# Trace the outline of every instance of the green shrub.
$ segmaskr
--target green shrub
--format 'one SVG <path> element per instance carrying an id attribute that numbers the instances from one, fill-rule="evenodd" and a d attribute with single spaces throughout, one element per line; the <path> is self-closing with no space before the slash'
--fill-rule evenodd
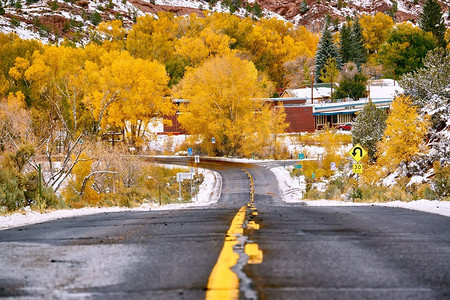
<path id="1" fill-rule="evenodd" d="M 434 190 L 438 198 L 443 199 L 450 196 L 450 164 L 447 164 L 443 166 L 438 162 L 433 163 L 433 168 L 435 172 L 435 176 L 432 181 Z"/>
<path id="2" fill-rule="evenodd" d="M 22 180 L 13 170 L 6 168 L 0 168 L 0 207 L 5 207 L 7 212 L 12 212 L 26 205 L 26 201 L 24 193 L 22 186 Z"/>
<path id="3" fill-rule="evenodd" d="M 304 198 L 306 199 L 310 199 L 317 200 L 323 198 L 323 194 L 318 190 L 316 189 L 312 189 L 308 191 L 305 194 Z"/>
<path id="4" fill-rule="evenodd" d="M 324 197 L 327 199 L 331 199 L 333 200 L 340 199 L 341 193 L 341 191 L 339 187 L 333 184 L 329 184 L 324 194 Z"/>

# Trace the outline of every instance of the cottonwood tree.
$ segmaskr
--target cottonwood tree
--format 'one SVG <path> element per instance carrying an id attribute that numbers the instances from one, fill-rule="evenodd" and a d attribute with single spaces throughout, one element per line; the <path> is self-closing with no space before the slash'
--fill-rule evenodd
<path id="1" fill-rule="evenodd" d="M 101 58 L 101 63 L 86 62 L 86 68 L 84 72 L 87 83 L 87 88 L 84 94 L 83 102 L 89 108 L 96 123 L 104 129 L 110 128 L 122 128 L 125 132 L 129 143 L 138 147 L 142 146 L 148 125 L 151 119 L 172 113 L 174 108 L 168 96 L 169 90 L 167 86 L 169 79 L 162 64 L 157 62 L 134 58 L 126 51 L 112 51 L 104 54 Z"/>
<path id="2" fill-rule="evenodd" d="M 427 152 L 425 140 L 426 135 L 429 129 L 430 124 L 427 117 L 419 115 L 417 107 L 412 102 L 411 98 L 402 95 L 394 99 L 391 106 L 391 111 L 386 121 L 386 128 L 384 132 L 382 140 L 378 145 L 377 149 L 378 155 L 378 163 L 382 166 L 386 167 L 388 171 L 392 172 L 401 165 L 404 165 L 411 161 L 415 155 Z"/>
<path id="3" fill-rule="evenodd" d="M 266 139 L 270 138 L 265 127 L 267 123 L 261 121 L 270 118 L 270 110 L 266 109 L 262 100 L 257 99 L 268 96 L 268 82 L 259 79 L 257 70 L 252 63 L 230 54 L 222 57 L 215 57 L 208 60 L 196 69 L 190 69 L 180 83 L 179 90 L 180 96 L 189 100 L 188 106 L 181 107 L 179 118 L 181 125 L 191 134 L 200 135 L 209 151 L 217 154 L 234 155 L 242 155 L 243 146 L 251 141 L 251 137 L 255 134 Z M 216 144 L 210 143 L 214 136 Z"/>
<path id="4" fill-rule="evenodd" d="M 422 60 L 430 50 L 436 49 L 436 42 L 432 34 L 428 32 L 425 32 L 419 28 L 415 27 L 409 23 L 400 23 L 390 33 L 385 43 L 382 45 L 380 53 L 380 59 L 386 68 L 390 68 L 395 76 L 402 75 L 417 69 L 423 67 Z"/>
<path id="5" fill-rule="evenodd" d="M 374 53 L 379 50 L 381 46 L 386 40 L 388 36 L 394 25 L 394 21 L 391 17 L 380 12 L 378 12 L 373 16 L 369 15 L 365 15 L 361 17 L 360 21 L 363 35 L 365 40 L 365 45 L 367 49 L 370 53 Z"/>
<path id="6" fill-rule="evenodd" d="M 333 85 L 337 80 L 340 72 L 339 71 L 336 59 L 332 57 L 328 58 L 323 68 L 320 72 L 320 76 L 319 78 L 321 82 L 330 83 L 331 95 L 333 95 Z"/>
<path id="7" fill-rule="evenodd" d="M 419 109 L 421 116 L 427 115 L 431 116 L 431 126 L 429 129 L 429 139 L 428 143 L 431 149 L 426 163 L 429 167 L 435 161 L 439 161 L 443 165 L 450 162 L 450 154 L 449 150 L 450 144 L 450 138 L 448 134 L 450 126 L 450 65 L 450 54 L 442 49 L 437 49 L 430 52 L 423 61 L 424 67 L 402 77 L 400 81 L 405 90 L 405 93 L 411 97 L 413 102 Z"/>

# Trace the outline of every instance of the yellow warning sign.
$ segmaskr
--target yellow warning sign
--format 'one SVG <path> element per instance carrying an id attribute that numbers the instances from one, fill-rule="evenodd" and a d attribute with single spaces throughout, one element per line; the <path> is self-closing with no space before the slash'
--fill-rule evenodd
<path id="1" fill-rule="evenodd" d="M 367 153 L 367 151 L 359 144 L 358 144 L 354 146 L 348 153 L 356 162 L 359 162 Z"/>
<path id="2" fill-rule="evenodd" d="M 361 174 L 363 171 L 363 165 L 361 164 L 353 164 L 353 173 L 357 174 Z"/>

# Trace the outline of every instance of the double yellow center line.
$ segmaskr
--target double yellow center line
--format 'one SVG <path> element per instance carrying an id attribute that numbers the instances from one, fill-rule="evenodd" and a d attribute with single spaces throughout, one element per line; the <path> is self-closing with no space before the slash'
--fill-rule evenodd
<path id="1" fill-rule="evenodd" d="M 236 273 L 230 269 L 236 265 L 239 259 L 239 254 L 234 251 L 233 247 L 238 244 L 237 238 L 244 235 L 244 227 L 251 229 L 259 229 L 259 225 L 252 220 L 246 223 L 246 216 L 251 214 L 253 216 L 257 216 L 256 208 L 254 204 L 254 186 L 253 179 L 249 172 L 243 169 L 244 172 L 248 175 L 250 183 L 250 200 L 246 206 L 242 206 L 232 220 L 231 225 L 227 233 L 223 247 L 216 263 L 210 275 L 207 286 L 206 299 L 239 299 L 239 279 Z M 244 250 L 249 257 L 247 263 L 261 263 L 263 258 L 262 252 L 255 243 L 245 243 Z"/>

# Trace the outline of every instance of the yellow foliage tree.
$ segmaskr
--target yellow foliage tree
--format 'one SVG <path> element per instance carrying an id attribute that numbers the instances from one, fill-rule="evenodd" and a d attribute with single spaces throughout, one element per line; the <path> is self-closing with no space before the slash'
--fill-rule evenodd
<path id="1" fill-rule="evenodd" d="M 386 40 L 390 31 L 394 27 L 394 22 L 391 17 L 380 12 L 378 12 L 374 15 L 376 16 L 366 15 L 360 18 L 360 23 L 363 30 L 363 35 L 365 39 L 366 43 L 366 48 L 371 52 L 377 51 L 380 47 Z"/>
<path id="2" fill-rule="evenodd" d="M 109 51 L 116 50 L 122 50 L 125 46 L 125 40 L 127 32 L 123 25 L 121 20 L 114 20 L 106 22 L 101 22 L 96 28 L 96 33 L 99 35 L 94 38 L 101 40 L 103 48 Z"/>
<path id="3" fill-rule="evenodd" d="M 417 154 L 426 152 L 425 139 L 427 133 L 430 126 L 428 118 L 423 118 L 418 114 L 417 109 L 412 103 L 411 98 L 401 95 L 392 101 L 391 111 L 386 122 L 386 127 L 382 141 L 378 145 L 378 162 L 381 166 L 385 166 L 390 172 L 402 163 L 408 162 Z"/>
<path id="4" fill-rule="evenodd" d="M 30 64 L 30 63 L 27 58 L 17 57 L 15 61 L 14 67 L 12 67 L 9 71 L 9 75 L 17 81 L 18 80 L 22 79 L 26 70 L 29 68 Z"/>
<path id="5" fill-rule="evenodd" d="M 197 66 L 207 58 L 210 56 L 221 55 L 226 54 L 230 52 L 230 45 L 233 41 L 228 35 L 222 34 L 217 34 L 213 32 L 211 28 L 205 28 L 198 37 L 190 37 L 184 36 L 179 40 L 176 53 L 181 56 L 187 58 L 193 66 Z"/>
<path id="6" fill-rule="evenodd" d="M 93 177 L 89 174 L 92 174 L 92 169 L 93 160 L 83 153 L 78 159 L 80 161 L 74 166 L 67 185 L 62 192 L 65 198 L 69 205 L 75 208 L 79 208 L 85 206 L 86 203 L 90 206 L 95 206 L 99 200 L 100 196 L 92 187 Z M 73 156 L 72 159 L 76 159 Z"/>
<path id="7" fill-rule="evenodd" d="M 257 70 L 251 62 L 239 58 L 231 54 L 223 56 L 211 58 L 197 68 L 189 70 L 181 82 L 179 87 L 180 95 L 190 101 L 187 106 L 181 108 L 179 118 L 181 124 L 191 134 L 200 135 L 211 152 L 228 155 L 242 155 L 244 145 L 250 145 L 253 135 L 262 134 L 259 138 L 266 137 L 269 131 L 266 120 L 270 118 L 271 110 L 264 107 L 262 100 L 255 99 L 268 96 L 268 83 L 264 80 L 260 82 Z M 211 138 L 215 138 L 216 144 L 211 144 Z"/>
<path id="8" fill-rule="evenodd" d="M 128 33 L 126 43 L 126 48 L 131 54 L 134 57 L 159 61 L 164 62 L 174 56 L 175 50 L 175 41 L 179 36 L 179 25 L 175 20 L 175 16 L 171 13 L 158 13 L 157 17 L 147 14 L 137 18 L 137 22 Z"/>
<path id="9" fill-rule="evenodd" d="M 134 58 L 126 51 L 112 51 L 104 54 L 101 58 L 101 63 L 87 61 L 83 72 L 86 84 L 83 101 L 90 110 L 95 121 L 105 129 L 121 127 L 128 133 L 132 145 L 140 146 L 148 123 L 152 118 L 172 113 L 174 104 L 166 97 L 169 91 L 167 85 L 169 79 L 163 65 L 157 62 Z"/>

